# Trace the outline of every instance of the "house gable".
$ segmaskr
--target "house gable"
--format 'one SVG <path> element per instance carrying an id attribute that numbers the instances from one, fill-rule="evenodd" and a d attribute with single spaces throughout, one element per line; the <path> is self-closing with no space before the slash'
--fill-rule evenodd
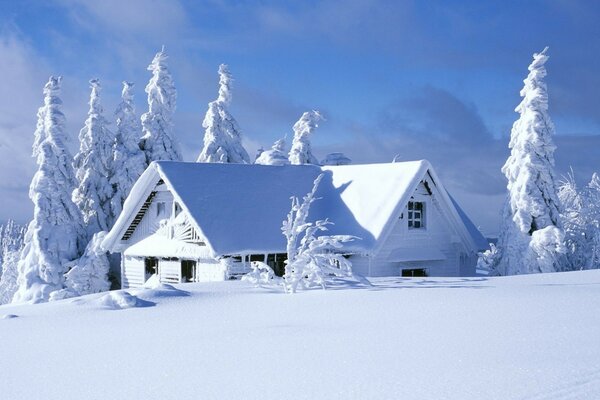
<path id="1" fill-rule="evenodd" d="M 163 186 L 171 197 L 171 204 L 178 203 L 189 218 L 189 222 L 216 255 L 281 253 L 285 251 L 285 239 L 281 233 L 281 223 L 290 210 L 290 196 L 302 197 L 311 189 L 315 178 L 322 173 L 324 177 L 317 192 L 317 200 L 311 208 L 309 220 L 328 219 L 334 223 L 328 233 L 353 235 L 359 238 L 343 249 L 349 253 L 375 255 L 381 249 L 410 198 L 423 181 L 423 188 L 429 185 L 439 192 L 435 197 L 441 202 L 450 221 L 458 225 L 456 232 L 467 244 L 469 235 L 456 211 L 427 161 L 402 162 L 404 163 L 337 166 L 271 166 L 228 164 L 205 164 L 161 161 L 152 163 L 136 184 L 124 205 L 124 210 L 104 244 L 111 251 L 120 251 L 126 246 L 121 240 L 152 193 Z M 152 214 L 153 204 L 157 201 L 155 196 L 145 212 Z M 164 185 L 155 186 L 162 178 Z"/>

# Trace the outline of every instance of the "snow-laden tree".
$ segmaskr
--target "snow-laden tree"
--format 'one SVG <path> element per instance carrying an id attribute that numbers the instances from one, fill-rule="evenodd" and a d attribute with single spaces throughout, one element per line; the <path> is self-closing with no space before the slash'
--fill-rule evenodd
<path id="1" fill-rule="evenodd" d="M 90 83 L 91 91 L 88 115 L 84 125 L 79 134 L 80 148 L 74 159 L 74 165 L 78 186 L 73 192 L 73 200 L 81 210 L 88 235 L 88 239 L 97 232 L 111 229 L 115 217 L 111 209 L 111 200 L 114 194 L 113 186 L 111 182 L 114 170 L 113 157 L 114 134 L 108 128 L 108 122 L 103 115 L 103 109 L 100 99 L 101 86 L 98 79 L 91 79 Z"/>
<path id="2" fill-rule="evenodd" d="M 107 233 L 106 231 L 102 231 L 95 234 L 90 241 L 82 257 L 65 265 L 68 271 L 65 275 L 66 280 L 65 283 L 66 289 L 52 294 L 50 299 L 57 299 L 101 292 L 108 291 L 110 287 L 110 283 L 107 277 L 110 266 L 106 250 L 101 245 Z"/>
<path id="3" fill-rule="evenodd" d="M 111 202 L 112 215 L 116 218 L 121 214 L 123 204 L 135 182 L 144 171 L 147 166 L 145 156 L 140 147 L 141 128 L 135 113 L 134 98 L 132 91 L 134 84 L 129 82 L 123 82 L 122 99 L 115 112 L 116 124 L 116 135 L 113 152 L 113 175 L 111 181 L 114 192 Z"/>
<path id="4" fill-rule="evenodd" d="M 287 258 L 283 280 L 284 288 L 287 293 L 294 293 L 299 285 L 306 288 L 317 285 L 325 288 L 327 281 L 333 277 L 341 277 L 352 278 L 351 262 L 338 252 L 343 247 L 343 243 L 357 239 L 353 236 L 342 235 L 317 236 L 317 234 L 328 230 L 327 226 L 333 224 L 326 219 L 313 222 L 307 222 L 311 204 L 319 198 L 314 197 L 324 175 L 320 174 L 315 180 L 312 190 L 304 196 L 301 204 L 297 197 L 292 197 L 292 207 L 282 225 L 282 232 L 286 238 L 286 243 Z"/>
<path id="5" fill-rule="evenodd" d="M 180 150 L 173 131 L 173 116 L 176 106 L 176 99 L 177 95 L 173 80 L 167 66 L 167 57 L 164 48 L 156 54 L 148 69 L 153 75 L 145 89 L 148 96 L 149 110 L 141 118 L 143 135 L 141 143 L 141 147 L 145 154 L 147 164 L 153 161 L 162 160 L 173 160 L 178 161 L 182 159 Z"/>
<path id="6" fill-rule="evenodd" d="M 232 78 L 227 65 L 221 64 L 219 68 L 219 94 L 217 100 L 210 102 L 203 123 L 205 129 L 204 138 L 204 146 L 196 162 L 215 163 L 250 163 L 249 155 L 242 145 L 241 132 L 236 121 L 229 111 L 229 107 L 232 99 Z"/>
<path id="7" fill-rule="evenodd" d="M 319 162 L 313 154 L 311 148 L 310 137 L 318 126 L 319 121 L 324 119 L 322 115 L 317 111 L 313 111 L 305 112 L 297 122 L 293 125 L 294 136 L 288 158 L 291 164 L 314 164 L 318 166 Z"/>
<path id="8" fill-rule="evenodd" d="M 600 179 L 597 174 L 594 174 L 589 184 L 581 189 L 577 187 L 573 174 L 570 174 L 560 185 L 558 194 L 562 207 L 561 217 L 565 233 L 565 241 L 567 250 L 564 268 L 566 270 L 576 270 L 596 268 L 600 267 Z"/>
<path id="9" fill-rule="evenodd" d="M 344 165 L 348 165 L 352 163 L 352 161 L 342 153 L 338 152 L 328 154 L 321 162 L 321 165 L 328 165 L 333 166 Z"/>
<path id="10" fill-rule="evenodd" d="M 62 112 L 62 102 L 59 97 L 61 81 L 61 77 L 51 77 L 44 88 L 44 104 L 38 111 L 38 120 L 32 154 L 37 158 L 38 169 L 31 182 L 29 195 L 34 204 L 34 216 L 28 227 L 18 266 L 18 289 L 14 297 L 15 302 L 29 301 L 36 302 L 48 300 L 51 292 L 62 289 L 64 281 L 63 274 L 65 270 L 64 264 L 78 257 L 82 249 L 86 233 L 79 208 L 73 203 L 71 195 L 75 187 L 75 180 L 72 164 L 73 159 L 67 147 L 69 138 L 65 130 L 65 118 Z"/>
<path id="11" fill-rule="evenodd" d="M 286 165 L 290 163 L 287 157 L 285 146 L 286 146 L 284 138 L 278 140 L 273 144 L 272 148 L 261 153 L 261 155 L 256 159 L 255 164 L 268 165 Z"/>
<path id="12" fill-rule="evenodd" d="M 520 93 L 523 99 L 515 110 L 521 115 L 512 128 L 509 146 L 511 153 L 502 170 L 508 181 L 508 194 L 503 213 L 503 222 L 498 244 L 498 259 L 494 269 L 497 274 L 506 275 L 556 271 L 560 269 L 561 254 L 565 251 L 554 172 L 554 154 L 555 146 L 553 142 L 554 127 L 549 115 L 547 89 L 544 79 L 546 75 L 545 63 L 548 59 L 547 48 L 539 54 L 534 54 L 524 86 Z"/>
<path id="13" fill-rule="evenodd" d="M 24 238 L 26 227 L 15 223 L 13 220 L 9 220 L 6 224 L 0 227 L 0 252 L 1 260 L 0 267 L 1 271 L 0 280 L 0 304 L 10 303 L 17 289 L 17 275 L 18 277 L 17 265 L 24 242 Z"/>

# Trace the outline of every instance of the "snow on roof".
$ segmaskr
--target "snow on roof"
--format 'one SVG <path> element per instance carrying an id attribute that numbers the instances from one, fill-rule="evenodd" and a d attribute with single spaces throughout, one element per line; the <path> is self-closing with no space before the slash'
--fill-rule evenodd
<path id="1" fill-rule="evenodd" d="M 281 225 L 290 209 L 292 196 L 302 197 L 311 190 L 315 178 L 321 173 L 325 173 L 316 195 L 319 199 L 311 207 L 309 221 L 327 218 L 335 224 L 330 227 L 330 234 L 353 235 L 361 239 L 349 243 L 344 247 L 349 251 L 369 253 L 373 250 L 400 206 L 404 206 L 419 183 L 431 166 L 426 160 L 396 163 L 332 166 L 298 165 L 277 166 L 160 161 L 152 163 L 134 187 L 124 206 L 124 210 L 104 244 L 109 250 L 118 241 L 143 197 L 148 195 L 148 185 L 161 178 L 204 236 L 215 255 L 284 252 L 286 247 L 285 238 L 281 232 Z"/>
<path id="2" fill-rule="evenodd" d="M 202 246 L 175 239 L 170 239 L 161 234 L 153 234 L 126 249 L 124 253 L 126 256 L 153 257 L 171 257 L 175 254 L 182 258 L 190 257 L 190 259 L 213 258 L 211 251 L 207 246 Z"/>

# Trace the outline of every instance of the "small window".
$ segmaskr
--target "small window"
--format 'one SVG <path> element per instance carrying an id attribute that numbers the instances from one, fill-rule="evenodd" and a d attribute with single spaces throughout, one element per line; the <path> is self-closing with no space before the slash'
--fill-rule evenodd
<path id="1" fill-rule="evenodd" d="M 174 215 L 175 217 L 179 215 L 182 210 L 181 206 L 176 202 L 174 202 Z"/>
<path id="2" fill-rule="evenodd" d="M 145 270 L 146 280 L 153 275 L 158 273 L 158 260 L 155 258 L 145 258 L 144 262 L 145 266 Z"/>
<path id="3" fill-rule="evenodd" d="M 428 275 L 427 270 L 425 269 L 402 269 L 401 276 L 404 277 L 427 277 Z"/>
<path id="4" fill-rule="evenodd" d="M 408 226 L 409 228 L 418 229 L 425 228 L 425 206 L 424 202 L 408 201 L 408 207 L 407 214 Z"/>
<path id="5" fill-rule="evenodd" d="M 163 216 L 165 213 L 165 203 L 163 202 L 157 202 L 157 216 Z"/>

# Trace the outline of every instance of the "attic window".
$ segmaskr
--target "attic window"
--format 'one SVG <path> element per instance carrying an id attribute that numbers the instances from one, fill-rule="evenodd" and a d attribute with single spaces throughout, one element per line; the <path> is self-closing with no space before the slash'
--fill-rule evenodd
<path id="1" fill-rule="evenodd" d="M 159 217 L 164 215 L 165 213 L 165 202 L 157 202 L 157 206 L 156 211 L 157 209 L 157 216 Z"/>
<path id="2" fill-rule="evenodd" d="M 408 201 L 408 227 L 414 229 L 420 229 L 425 228 L 425 206 L 424 202 Z"/>

